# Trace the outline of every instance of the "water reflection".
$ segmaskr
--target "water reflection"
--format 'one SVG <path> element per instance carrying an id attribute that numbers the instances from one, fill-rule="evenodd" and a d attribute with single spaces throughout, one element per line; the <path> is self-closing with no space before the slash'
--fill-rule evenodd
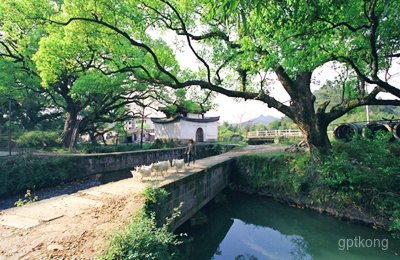
<path id="1" fill-rule="evenodd" d="M 282 235 L 280 232 L 268 227 L 263 227 L 251 224 L 247 224 L 239 219 L 234 219 L 234 222 L 224 239 L 219 246 L 219 252 L 214 255 L 213 259 L 311 259 L 311 258 L 307 251 L 308 247 L 308 243 L 301 237 L 296 235 Z M 268 239 L 266 239 L 266 234 L 268 234 Z"/>
<path id="2" fill-rule="evenodd" d="M 360 225 L 339 221 L 333 217 L 324 215 L 308 210 L 303 210 L 273 201 L 273 200 L 233 193 L 228 195 L 228 202 L 223 204 L 208 204 L 204 210 L 208 217 L 208 225 L 194 228 L 184 227 L 184 232 L 188 232 L 195 239 L 192 243 L 193 247 L 190 258 L 195 260 L 228 259 L 318 259 L 398 259 L 400 244 L 399 239 L 393 239 L 388 233 Z M 380 244 L 368 244 L 367 241 L 388 241 L 386 249 Z M 346 242 L 350 247 L 341 247 L 341 242 Z"/>

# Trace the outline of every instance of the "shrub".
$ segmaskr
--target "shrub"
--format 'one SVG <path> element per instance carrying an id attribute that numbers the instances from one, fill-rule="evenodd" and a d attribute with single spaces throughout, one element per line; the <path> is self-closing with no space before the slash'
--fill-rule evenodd
<path id="1" fill-rule="evenodd" d="M 166 208 L 166 204 L 167 196 L 169 195 L 164 189 L 156 188 L 157 187 L 151 185 L 147 185 L 144 190 L 143 194 L 142 194 L 146 200 L 144 206 L 144 210 L 148 215 L 149 216 L 153 214 L 155 214 L 158 223 L 161 223 L 162 220 L 161 217 L 164 213 Z"/>
<path id="2" fill-rule="evenodd" d="M 18 147 L 25 148 L 44 148 L 55 147 L 60 145 L 61 141 L 57 132 L 35 131 L 25 133 L 18 138 L 17 143 Z"/>
<path id="3" fill-rule="evenodd" d="M 168 260 L 183 259 L 183 256 L 178 246 L 184 242 L 177 237 L 183 236 L 174 234 L 168 230 L 169 225 L 174 218 L 167 219 L 167 223 L 159 227 L 156 216 L 161 208 L 165 207 L 165 201 L 168 194 L 164 189 L 160 189 L 150 185 L 146 187 L 142 195 L 146 198 L 145 206 L 134 215 L 131 222 L 113 235 L 110 240 L 105 252 L 100 259 L 163 259 Z"/>
<path id="4" fill-rule="evenodd" d="M 83 175 L 82 170 L 78 166 L 79 158 L 67 156 L 40 156 L 29 154 L 18 154 L 20 155 L 9 157 L 0 157 L 0 184 L 0 197 L 10 196 L 34 188 L 39 189 L 60 184 L 64 182 L 73 180 Z"/>
<path id="5" fill-rule="evenodd" d="M 168 231 L 167 224 L 160 228 L 157 227 L 154 215 L 149 216 L 142 211 L 138 211 L 132 219 L 132 222 L 127 224 L 126 226 L 112 236 L 110 240 L 107 248 L 101 259 L 135 259 L 135 260 L 160 259 L 171 260 L 176 259 L 178 260 L 183 258 L 177 246 L 183 243 L 177 239 L 178 236 Z"/>

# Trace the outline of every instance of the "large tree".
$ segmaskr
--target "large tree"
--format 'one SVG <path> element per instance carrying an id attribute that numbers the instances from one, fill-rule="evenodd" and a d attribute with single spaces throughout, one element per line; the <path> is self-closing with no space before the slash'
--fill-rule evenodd
<path id="1" fill-rule="evenodd" d="M 14 66 L 5 66 L 8 70 L 1 70 L 0 75 L 2 82 L 2 88 L 6 93 L 17 87 L 27 87 L 43 96 L 35 96 L 30 105 L 37 104 L 41 107 L 45 107 L 49 112 L 52 105 L 65 113 L 65 122 L 63 131 L 61 135 L 63 147 L 73 147 L 76 141 L 77 134 L 92 130 L 101 123 L 109 123 L 117 121 L 124 121 L 132 117 L 127 105 L 135 102 L 139 103 L 155 91 L 149 84 L 138 81 L 129 69 L 130 65 L 139 67 L 142 60 L 142 51 L 135 52 L 123 49 L 123 43 L 111 35 L 103 38 L 104 26 L 92 26 L 60 27 L 44 22 L 40 19 L 31 19 L 35 17 L 45 17 L 49 15 L 60 15 L 57 2 L 7 1 L 1 4 L 0 13 L 2 19 L 0 40 L 0 62 L 7 63 Z M 21 118 L 21 122 L 26 122 L 28 118 L 36 120 L 48 117 L 49 113 L 33 117 L 32 110 L 24 112 L 25 118 Z M 129 60 L 131 55 L 139 61 L 135 64 L 126 62 L 122 69 L 119 63 L 124 63 L 119 49 L 123 50 L 125 57 Z M 26 84 L 22 86 L 18 81 L 22 78 L 27 79 L 31 78 L 35 79 L 34 87 Z"/>
<path id="2" fill-rule="evenodd" d="M 119 64 L 121 69 L 127 68 L 134 73 L 136 79 L 177 89 L 196 85 L 231 97 L 258 100 L 278 110 L 293 120 L 299 127 L 312 150 L 319 148 L 326 154 L 330 153 L 330 144 L 327 134 L 327 127 L 330 122 L 357 107 L 365 105 L 399 105 L 400 90 L 389 79 L 390 69 L 399 54 L 399 0 L 313 1 L 306 0 L 226 1 L 213 1 L 214 5 L 212 9 L 206 9 L 209 0 L 186 1 L 146 0 L 112 1 L 84 1 L 70 0 L 64 2 L 57 16 L 35 14 L 37 18 L 54 25 L 60 25 L 66 27 L 88 27 L 99 25 L 105 28 L 101 33 L 102 37 L 116 37 L 124 47 Z M 329 62 L 335 62 L 353 76 L 342 87 L 351 89 L 355 94 L 328 110 L 329 99 L 314 109 L 315 97 L 311 91 L 313 79 L 318 80 L 318 75 L 313 75 L 314 70 Z M 170 65 L 174 56 L 166 52 L 167 48 L 163 42 L 151 40 L 147 33 L 150 29 L 162 31 L 170 30 L 183 38 L 184 44 L 191 50 L 200 67 L 200 72 L 191 74 Z M 268 84 L 272 78 L 277 80 L 290 97 L 289 104 L 272 95 Z M 392 93 L 396 98 L 389 100 L 378 99 L 377 95 L 382 92 Z M 130 57 L 144 57 L 140 60 L 129 61 L 127 53 L 134 54 Z M 365 91 L 365 84 L 371 85 L 372 91 Z"/>

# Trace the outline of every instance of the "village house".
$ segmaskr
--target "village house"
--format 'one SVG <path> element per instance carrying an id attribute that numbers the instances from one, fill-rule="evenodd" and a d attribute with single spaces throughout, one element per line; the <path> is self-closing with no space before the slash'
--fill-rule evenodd
<path id="1" fill-rule="evenodd" d="M 142 126 L 141 118 L 134 118 L 130 120 L 129 120 L 125 123 L 124 128 L 127 132 L 129 134 L 127 138 L 127 142 L 140 142 L 140 135 L 143 134 L 143 142 L 154 142 L 155 136 L 154 129 L 154 125 L 150 117 L 145 117 L 143 121 L 143 125 L 144 127 L 143 132 L 141 128 Z"/>

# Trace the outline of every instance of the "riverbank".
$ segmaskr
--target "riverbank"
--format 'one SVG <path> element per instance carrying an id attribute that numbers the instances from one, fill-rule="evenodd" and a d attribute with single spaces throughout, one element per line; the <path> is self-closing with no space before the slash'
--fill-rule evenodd
<path id="1" fill-rule="evenodd" d="M 385 218 L 381 216 L 369 214 L 356 206 L 353 208 L 347 208 L 343 209 L 339 208 L 333 203 L 329 205 L 313 205 L 311 204 L 308 196 L 301 196 L 297 197 L 289 196 L 285 196 L 279 193 L 272 193 L 267 189 L 263 189 L 255 192 L 252 188 L 232 185 L 231 188 L 235 191 L 242 192 L 246 194 L 253 195 L 255 194 L 259 196 L 264 197 L 271 198 L 279 202 L 287 204 L 291 206 L 295 206 L 299 208 L 306 209 L 310 209 L 318 212 L 322 214 L 330 215 L 336 217 L 341 220 L 346 221 L 350 221 L 354 223 L 357 223 L 366 225 L 376 229 L 389 230 L 391 222 L 389 218 Z"/>
<path id="2" fill-rule="evenodd" d="M 345 144 L 336 142 L 333 147 L 334 153 L 332 157 L 326 157 L 310 158 L 310 155 L 288 154 L 277 154 L 269 156 L 257 155 L 241 156 L 235 160 L 236 165 L 232 168 L 237 170 L 232 186 L 236 189 L 250 193 L 257 193 L 264 196 L 268 196 L 301 207 L 308 208 L 344 219 L 363 223 L 374 227 L 391 231 L 395 236 L 400 234 L 400 161 L 398 153 L 400 147 L 399 143 L 379 142 L 372 140 L 361 139 L 354 142 Z"/>

